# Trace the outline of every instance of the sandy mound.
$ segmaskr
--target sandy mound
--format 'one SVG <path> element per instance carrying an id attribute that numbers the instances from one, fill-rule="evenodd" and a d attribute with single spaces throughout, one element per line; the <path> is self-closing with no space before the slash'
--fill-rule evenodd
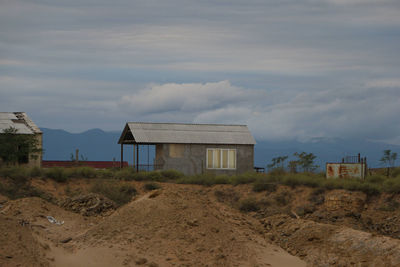
<path id="1" fill-rule="evenodd" d="M 121 264 L 128 266 L 134 266 L 142 264 L 157 266 L 170 266 L 174 265 L 183 266 L 306 266 L 298 259 L 291 256 L 276 246 L 267 243 L 259 232 L 261 228 L 257 221 L 247 217 L 237 211 L 215 202 L 213 193 L 202 187 L 174 185 L 172 190 L 170 185 L 165 185 L 166 188 L 160 191 L 151 192 L 137 199 L 120 209 L 88 231 L 76 241 L 80 250 L 91 252 L 95 248 L 102 250 L 107 247 L 115 251 L 112 257 Z M 68 262 L 62 262 L 66 266 Z"/>
<path id="2" fill-rule="evenodd" d="M 49 266 L 45 258 L 45 250 L 46 246 L 41 245 L 32 234 L 31 227 L 27 221 L 10 218 L 0 213 L 0 266 Z"/>
<path id="3" fill-rule="evenodd" d="M 276 215 L 264 219 L 263 223 L 270 239 L 279 244 L 284 248 L 293 254 L 304 258 L 307 262 L 313 266 L 400 266 L 400 240 L 382 236 L 377 236 L 364 232 L 355 230 L 345 227 L 340 227 L 333 225 L 317 223 L 312 221 L 299 219 L 293 219 L 286 215 Z"/>

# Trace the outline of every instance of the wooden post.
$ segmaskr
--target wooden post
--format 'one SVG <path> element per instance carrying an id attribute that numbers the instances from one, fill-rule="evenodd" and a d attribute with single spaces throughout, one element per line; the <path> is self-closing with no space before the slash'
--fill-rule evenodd
<path id="1" fill-rule="evenodd" d="M 120 167 L 122 170 L 123 166 L 123 145 L 121 142 L 121 160 Z"/>
<path id="2" fill-rule="evenodd" d="M 136 171 L 139 172 L 139 144 L 137 144 L 136 147 L 137 156 L 136 157 Z"/>
<path id="3" fill-rule="evenodd" d="M 136 151 L 135 150 L 136 146 L 137 145 L 133 144 L 133 167 L 135 170 L 135 163 L 136 165 L 135 161 L 136 163 L 135 156 Z"/>

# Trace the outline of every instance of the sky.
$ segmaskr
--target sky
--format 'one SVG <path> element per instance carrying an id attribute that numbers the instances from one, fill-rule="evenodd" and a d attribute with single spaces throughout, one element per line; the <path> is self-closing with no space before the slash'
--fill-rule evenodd
<path id="1" fill-rule="evenodd" d="M 97 0 L 0 0 L 0 111 L 24 111 L 41 127 L 80 132 L 93 128 L 122 131 L 126 121 L 247 124 L 257 140 L 309 140 L 313 138 L 358 138 L 400 145 L 400 0 L 233 0 L 227 1 L 193 0 L 117 0 L 113 1 Z"/>

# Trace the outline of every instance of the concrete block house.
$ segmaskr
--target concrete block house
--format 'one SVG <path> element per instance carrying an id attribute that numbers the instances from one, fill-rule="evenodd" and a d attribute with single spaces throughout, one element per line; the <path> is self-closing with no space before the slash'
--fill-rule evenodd
<path id="1" fill-rule="evenodd" d="M 253 171 L 254 163 L 254 146 L 256 142 L 247 127 L 243 125 L 203 124 L 161 123 L 152 123 L 128 122 L 125 126 L 118 143 L 121 145 L 121 162 L 123 159 L 123 151 L 124 145 L 134 145 L 134 163 L 136 157 L 136 168 L 139 164 L 139 145 L 151 145 L 155 146 L 155 150 L 154 169 L 159 170 L 175 169 L 187 175 L 210 173 L 230 175 Z"/>
<path id="2" fill-rule="evenodd" d="M 25 112 L 0 112 L 0 134 L 2 134 L 6 129 L 13 128 L 17 130 L 16 134 L 27 135 L 33 135 L 37 140 L 38 149 L 42 149 L 42 132 L 39 128 L 28 116 Z M 35 155 L 25 155 L 18 159 L 18 165 L 26 165 L 30 167 L 41 167 L 42 159 L 42 152 L 35 152 Z"/>

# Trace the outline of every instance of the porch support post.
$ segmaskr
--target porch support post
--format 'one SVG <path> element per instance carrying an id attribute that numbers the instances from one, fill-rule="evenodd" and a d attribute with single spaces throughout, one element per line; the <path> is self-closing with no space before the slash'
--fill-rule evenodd
<path id="1" fill-rule="evenodd" d="M 121 142 L 121 158 L 120 167 L 122 170 L 123 166 L 123 145 Z"/>
<path id="2" fill-rule="evenodd" d="M 137 145 L 133 144 L 133 167 L 135 170 L 135 165 L 136 161 L 135 163 L 136 159 L 135 161 L 135 155 L 136 151 L 135 150 L 136 146 Z"/>
<path id="3" fill-rule="evenodd" d="M 136 171 L 139 172 L 139 144 L 137 144 L 136 147 L 136 155 L 137 153 L 136 158 Z"/>

